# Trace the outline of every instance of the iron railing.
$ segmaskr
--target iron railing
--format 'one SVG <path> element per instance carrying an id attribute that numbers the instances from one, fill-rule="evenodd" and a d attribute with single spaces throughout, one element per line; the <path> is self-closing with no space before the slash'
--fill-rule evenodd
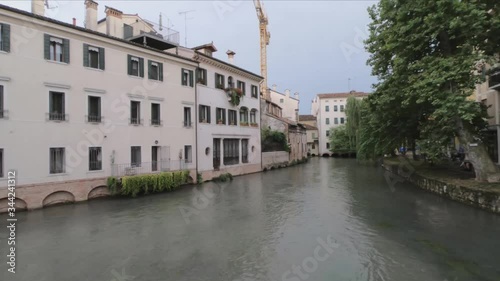
<path id="1" fill-rule="evenodd" d="M 133 164 L 129 163 L 123 164 L 112 164 L 112 176 L 117 177 L 147 174 L 169 171 L 174 171 L 185 170 L 187 167 L 187 163 L 183 160 L 163 160 L 165 161 L 142 162 L 138 164 Z"/>
<path id="2" fill-rule="evenodd" d="M 69 116 L 68 114 L 60 113 L 56 113 L 50 112 L 46 114 L 46 116 L 47 120 L 52 121 L 67 121 L 69 120 Z"/>
<path id="3" fill-rule="evenodd" d="M 103 116 L 93 115 L 86 115 L 85 118 L 86 121 L 90 123 L 99 123 L 103 122 L 103 118 L 104 118 Z"/>
<path id="4" fill-rule="evenodd" d="M 150 121 L 150 125 L 155 126 L 162 126 L 163 124 L 162 120 L 158 119 L 151 119 Z"/>
<path id="5" fill-rule="evenodd" d="M 137 118 L 129 118 L 129 123 L 132 125 L 139 125 L 143 124 L 143 119 Z"/>

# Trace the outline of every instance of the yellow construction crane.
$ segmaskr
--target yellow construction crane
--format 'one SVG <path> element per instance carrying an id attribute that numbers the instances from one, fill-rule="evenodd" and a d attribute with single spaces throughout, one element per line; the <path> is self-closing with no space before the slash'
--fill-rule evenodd
<path id="1" fill-rule="evenodd" d="M 261 71 L 261 75 L 264 79 L 261 83 L 261 91 L 265 100 L 270 100 L 270 94 L 268 90 L 267 81 L 267 45 L 269 45 L 270 39 L 270 32 L 267 30 L 268 20 L 267 16 L 259 0 L 254 0 L 254 4 L 257 12 L 257 16 L 259 20 L 260 34 L 260 57 Z"/>

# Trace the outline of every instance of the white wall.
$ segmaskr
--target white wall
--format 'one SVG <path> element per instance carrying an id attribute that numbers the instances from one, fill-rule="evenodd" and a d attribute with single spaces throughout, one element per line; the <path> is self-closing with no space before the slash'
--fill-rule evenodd
<path id="1" fill-rule="evenodd" d="M 275 103 L 281 107 L 282 109 L 282 117 L 296 122 L 297 121 L 297 116 L 299 108 L 299 100 L 292 96 L 290 96 L 290 93 L 288 89 L 284 94 L 278 92 L 274 90 L 270 90 L 271 95 L 271 101 Z"/>
<path id="2" fill-rule="evenodd" d="M 114 154 L 114 163 L 131 163 L 130 146 L 142 146 L 142 162 L 151 162 L 151 145 L 169 146 L 172 160 L 178 159 L 178 154 L 184 149 L 184 145 L 193 145 L 193 162 L 196 163 L 195 132 L 194 128 L 183 128 L 183 106 L 192 106 L 192 120 L 194 121 L 195 88 L 181 86 L 181 68 L 195 69 L 195 63 L 98 36 L 60 26 L 43 21 L 37 21 L 36 24 L 29 23 L 32 19 L 0 9 L 0 22 L 11 24 L 11 53 L 0 53 L 0 77 L 5 77 L 0 83 L 5 86 L 5 109 L 9 109 L 9 120 L 0 120 L 0 148 L 4 148 L 4 169 L 18 169 L 18 185 L 37 183 L 105 177 L 110 175 L 111 158 Z M 43 42 L 44 32 L 49 34 L 70 40 L 70 64 L 51 62 L 44 59 Z M 106 67 L 104 71 L 83 67 L 83 43 L 106 48 Z M 49 91 L 65 92 L 65 110 L 69 117 L 69 121 L 65 122 L 46 121 L 46 114 L 49 110 Z M 66 147 L 66 173 L 61 175 L 49 175 L 49 147 Z M 96 125 L 85 122 L 87 111 L 87 100 L 90 95 L 101 96 L 101 112 L 107 125 Z M 129 77 L 127 73 L 127 53 L 145 58 L 145 78 Z M 101 146 L 103 155 L 103 171 L 90 172 L 88 166 L 88 146 Z M 148 58 L 164 64 L 164 82 L 147 80 L 147 62 Z M 141 117 L 145 121 L 145 125 L 137 126 L 129 125 L 131 99 L 141 101 Z M 161 118 L 164 126 L 156 127 L 149 126 L 151 102 L 161 103 Z M 6 186 L 6 181 L 0 179 L 0 186 Z M 28 31 L 26 27 L 35 28 Z M 194 169 L 193 163 L 188 167 Z"/>

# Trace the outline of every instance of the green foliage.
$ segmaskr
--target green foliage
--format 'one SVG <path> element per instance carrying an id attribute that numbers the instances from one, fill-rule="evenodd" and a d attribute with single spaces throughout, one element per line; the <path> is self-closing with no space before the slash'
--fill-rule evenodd
<path id="1" fill-rule="evenodd" d="M 164 172 L 156 174 L 145 175 L 127 176 L 121 178 L 121 184 L 115 177 L 109 177 L 107 181 L 108 187 L 113 194 L 118 194 L 124 196 L 136 197 L 140 194 L 145 194 L 169 191 L 173 190 L 184 184 L 187 184 L 189 179 L 189 171 L 178 171 L 176 172 Z"/>
<path id="2" fill-rule="evenodd" d="M 345 125 L 341 125 L 341 126 L 333 128 L 330 129 L 329 142 L 330 140 L 330 151 L 338 153 L 351 152 L 355 150 L 355 146 L 351 146 L 349 135 L 347 134 L 347 130 Z"/>
<path id="3" fill-rule="evenodd" d="M 284 133 L 266 128 L 262 128 L 261 130 L 261 134 L 262 152 L 281 151 L 285 151 L 290 152 L 290 146 L 288 145 L 288 141 L 286 136 Z"/>
<path id="4" fill-rule="evenodd" d="M 212 181 L 217 182 L 223 182 L 232 181 L 233 179 L 233 177 L 231 173 L 224 173 L 226 174 L 221 174 L 220 176 L 212 178 Z"/>
<path id="5" fill-rule="evenodd" d="M 200 184 L 203 182 L 202 174 L 201 173 L 197 173 L 197 183 Z"/>

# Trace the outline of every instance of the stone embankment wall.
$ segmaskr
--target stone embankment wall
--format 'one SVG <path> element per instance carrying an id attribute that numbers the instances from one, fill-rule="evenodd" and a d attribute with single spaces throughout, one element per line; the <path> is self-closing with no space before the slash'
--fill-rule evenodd
<path id="1" fill-rule="evenodd" d="M 263 152 L 262 155 L 262 168 L 263 170 L 267 170 L 273 168 L 277 168 L 281 167 L 288 166 L 289 162 L 289 153 L 285 151 L 276 151 L 274 152 Z"/>
<path id="2" fill-rule="evenodd" d="M 490 211 L 495 213 L 500 214 L 500 192 L 477 189 L 448 183 L 438 180 L 425 177 L 417 173 L 413 173 L 409 176 L 407 175 L 407 171 L 396 165 L 383 165 L 384 169 L 391 173 L 400 176 L 420 188 L 434 193 L 446 198 L 472 206 Z"/>

